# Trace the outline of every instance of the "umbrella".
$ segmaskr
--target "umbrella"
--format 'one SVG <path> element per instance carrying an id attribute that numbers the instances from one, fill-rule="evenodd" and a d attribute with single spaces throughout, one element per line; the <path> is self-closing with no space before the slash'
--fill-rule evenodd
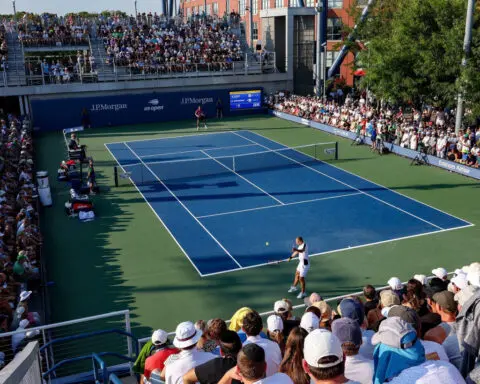
<path id="1" fill-rule="evenodd" d="M 355 76 L 357 76 L 361 77 L 366 75 L 366 71 L 362 69 L 357 69 L 354 73 Z"/>

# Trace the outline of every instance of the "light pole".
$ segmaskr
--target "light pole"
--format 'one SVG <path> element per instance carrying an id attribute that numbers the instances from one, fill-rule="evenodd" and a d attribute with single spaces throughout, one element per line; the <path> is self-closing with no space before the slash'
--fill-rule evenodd
<path id="1" fill-rule="evenodd" d="M 326 75 L 321 76 L 322 70 L 322 62 L 321 58 L 324 56 L 321 51 L 322 51 L 321 20 L 321 15 L 323 11 L 323 4 L 318 0 L 317 1 L 317 6 L 315 7 L 316 13 L 316 55 L 315 78 L 316 79 L 315 86 L 315 93 L 318 98 L 321 94 L 321 81 Z"/>
<path id="2" fill-rule="evenodd" d="M 368 59 L 367 66 L 368 70 L 370 70 L 370 55 L 371 53 L 369 47 L 368 49 L 368 44 L 369 46 L 370 42 L 365 42 L 364 45 L 365 47 L 366 45 L 368 53 L 367 56 L 367 61 Z M 369 81 L 367 81 L 366 92 L 366 99 L 365 101 L 366 103 L 367 108 L 369 104 Z"/>
<path id="3" fill-rule="evenodd" d="M 137 0 L 134 0 L 135 14 L 135 18 L 137 21 L 138 16 L 137 7 Z"/>

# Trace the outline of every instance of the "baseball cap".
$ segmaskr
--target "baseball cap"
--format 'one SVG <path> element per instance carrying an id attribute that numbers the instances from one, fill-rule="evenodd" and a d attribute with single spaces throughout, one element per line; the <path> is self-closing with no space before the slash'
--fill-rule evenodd
<path id="1" fill-rule="evenodd" d="M 437 277 L 441 279 L 442 279 L 448 275 L 448 274 L 445 268 L 440 267 L 432 270 L 432 273 Z"/>
<path id="2" fill-rule="evenodd" d="M 365 313 L 361 304 L 357 301 L 349 298 L 344 298 L 340 303 L 338 307 L 339 312 L 342 317 L 346 317 L 355 320 L 359 325 L 363 325 Z"/>
<path id="3" fill-rule="evenodd" d="M 395 316 L 393 317 L 389 317 L 380 323 L 378 332 L 374 334 L 371 341 L 373 345 L 384 344 L 394 348 L 406 349 L 412 347 L 415 343 L 417 339 L 416 332 L 411 325 L 406 322 L 399 317 Z"/>
<path id="4" fill-rule="evenodd" d="M 466 274 L 462 272 L 460 273 L 459 273 L 451 279 L 451 283 L 453 283 L 456 287 L 460 289 L 464 289 L 468 284 L 468 279 L 467 274 Z"/>
<path id="5" fill-rule="evenodd" d="M 360 326 L 355 320 L 348 318 L 341 318 L 336 320 L 332 324 L 332 333 L 339 339 L 342 344 L 348 342 L 350 342 L 359 347 L 362 343 L 362 334 Z"/>
<path id="6" fill-rule="evenodd" d="M 288 310 L 289 306 L 287 302 L 283 300 L 279 300 L 274 303 L 274 312 L 277 313 L 283 313 L 288 312 Z"/>
<path id="7" fill-rule="evenodd" d="M 426 275 L 421 274 L 417 274 L 413 276 L 413 279 L 419 281 L 423 286 L 427 285 L 428 281 Z"/>
<path id="8" fill-rule="evenodd" d="M 441 292 L 435 293 L 433 296 L 433 301 L 434 301 L 440 306 L 447 311 L 452 313 L 456 311 L 457 310 L 457 306 L 454 299 L 454 294 L 451 292 L 447 291 L 443 291 Z"/>
<path id="9" fill-rule="evenodd" d="M 400 305 L 400 300 L 398 296 L 391 290 L 387 290 L 380 291 L 380 301 L 383 307 L 390 307 L 394 305 Z"/>
<path id="10" fill-rule="evenodd" d="M 164 344 L 167 342 L 168 338 L 168 333 L 165 331 L 161 329 L 157 329 L 159 330 L 154 331 L 152 335 L 151 340 L 154 345 L 159 345 Z"/>
<path id="11" fill-rule="evenodd" d="M 454 299 L 458 304 L 458 305 L 462 306 L 475 294 L 478 289 L 479 288 L 469 285 L 467 287 L 461 290 L 454 295 Z"/>
<path id="12" fill-rule="evenodd" d="M 387 284 L 391 287 L 392 290 L 400 290 L 403 288 L 403 284 L 402 283 L 398 277 L 392 277 L 388 280 Z"/>
<path id="13" fill-rule="evenodd" d="M 197 343 L 202 335 L 202 331 L 196 329 L 193 323 L 189 321 L 183 322 L 178 325 L 175 331 L 176 335 L 173 341 L 174 346 L 181 349 L 189 347 Z"/>
<path id="14" fill-rule="evenodd" d="M 282 332 L 284 328 L 284 326 L 282 318 L 277 315 L 272 315 L 267 318 L 267 327 L 269 332 L 273 332 L 278 331 Z"/>
<path id="15" fill-rule="evenodd" d="M 388 314 L 388 318 L 393 317 L 398 317 L 409 324 L 417 330 L 420 324 L 420 319 L 416 311 L 411 308 L 401 305 L 397 305 L 390 308 Z"/>
<path id="16" fill-rule="evenodd" d="M 317 368 L 328 368 L 334 366 L 343 361 L 343 353 L 340 340 L 332 333 L 324 329 L 316 329 L 309 334 L 305 339 L 303 353 L 304 351 L 304 359 L 309 366 Z M 334 362 L 324 364 L 320 363 L 321 359 L 330 356 L 335 356 L 338 360 Z"/>
<path id="17" fill-rule="evenodd" d="M 470 284 L 477 287 L 480 287 L 480 264 L 478 263 L 473 263 L 469 266 L 467 274 L 467 279 Z"/>
<path id="18" fill-rule="evenodd" d="M 307 312 L 302 316 L 300 324 L 300 327 L 310 333 L 314 330 L 319 328 L 319 324 L 320 320 L 319 319 L 315 314 L 311 312 Z"/>

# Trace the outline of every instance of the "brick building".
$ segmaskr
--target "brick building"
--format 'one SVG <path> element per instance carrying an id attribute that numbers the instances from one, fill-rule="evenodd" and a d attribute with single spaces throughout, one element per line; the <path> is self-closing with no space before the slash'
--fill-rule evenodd
<path id="1" fill-rule="evenodd" d="M 326 68 L 331 66 L 338 54 L 343 37 L 343 25 L 353 26 L 356 22 L 351 15 L 350 8 L 356 4 L 366 4 L 366 0 L 328 0 L 327 39 Z M 302 14 L 300 21 L 294 20 L 296 37 L 294 41 L 297 46 L 293 48 L 295 60 L 304 61 L 307 66 L 313 65 L 310 58 L 314 56 L 315 48 L 315 12 L 316 0 L 304 0 L 306 8 Z M 239 13 L 244 24 L 248 43 L 250 32 L 250 17 L 249 10 L 250 0 L 182 0 L 183 14 L 187 16 L 203 13 L 206 5 L 206 13 L 222 16 L 226 12 L 234 11 Z M 268 39 L 266 25 L 270 14 L 278 14 L 278 11 L 297 11 L 293 9 L 285 10 L 285 8 L 298 8 L 298 0 L 252 0 L 253 35 L 254 45 L 259 39 L 265 46 Z M 354 78 L 352 67 L 354 60 L 353 54 L 349 53 L 342 64 L 340 71 L 340 77 L 344 79 L 348 85 L 353 85 Z M 307 71 L 303 80 L 306 86 L 304 93 L 309 93 L 307 83 L 314 80 L 308 79 L 311 71 Z M 309 58 L 298 58 L 298 52 L 302 52 Z M 294 77 L 298 72 L 298 66 L 294 66 Z M 271 37 L 272 41 L 276 39 Z"/>

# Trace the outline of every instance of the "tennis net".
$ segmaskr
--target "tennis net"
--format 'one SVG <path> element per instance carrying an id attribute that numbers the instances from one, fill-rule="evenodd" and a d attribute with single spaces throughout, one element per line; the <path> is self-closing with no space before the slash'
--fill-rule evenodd
<path id="1" fill-rule="evenodd" d="M 149 160 L 141 160 L 137 163 L 123 166 L 123 170 L 115 166 L 115 185 L 119 186 L 128 184 L 130 179 L 138 186 L 152 185 L 159 182 L 179 184 L 183 182 L 190 182 L 200 179 L 225 175 L 234 172 L 243 175 L 275 169 L 287 169 L 313 165 L 319 161 L 328 161 L 338 159 L 338 142 L 330 142 L 305 145 L 301 146 L 267 150 L 261 149 L 259 151 L 228 156 L 213 157 L 206 151 L 197 151 L 204 157 L 172 160 L 147 162 Z"/>

